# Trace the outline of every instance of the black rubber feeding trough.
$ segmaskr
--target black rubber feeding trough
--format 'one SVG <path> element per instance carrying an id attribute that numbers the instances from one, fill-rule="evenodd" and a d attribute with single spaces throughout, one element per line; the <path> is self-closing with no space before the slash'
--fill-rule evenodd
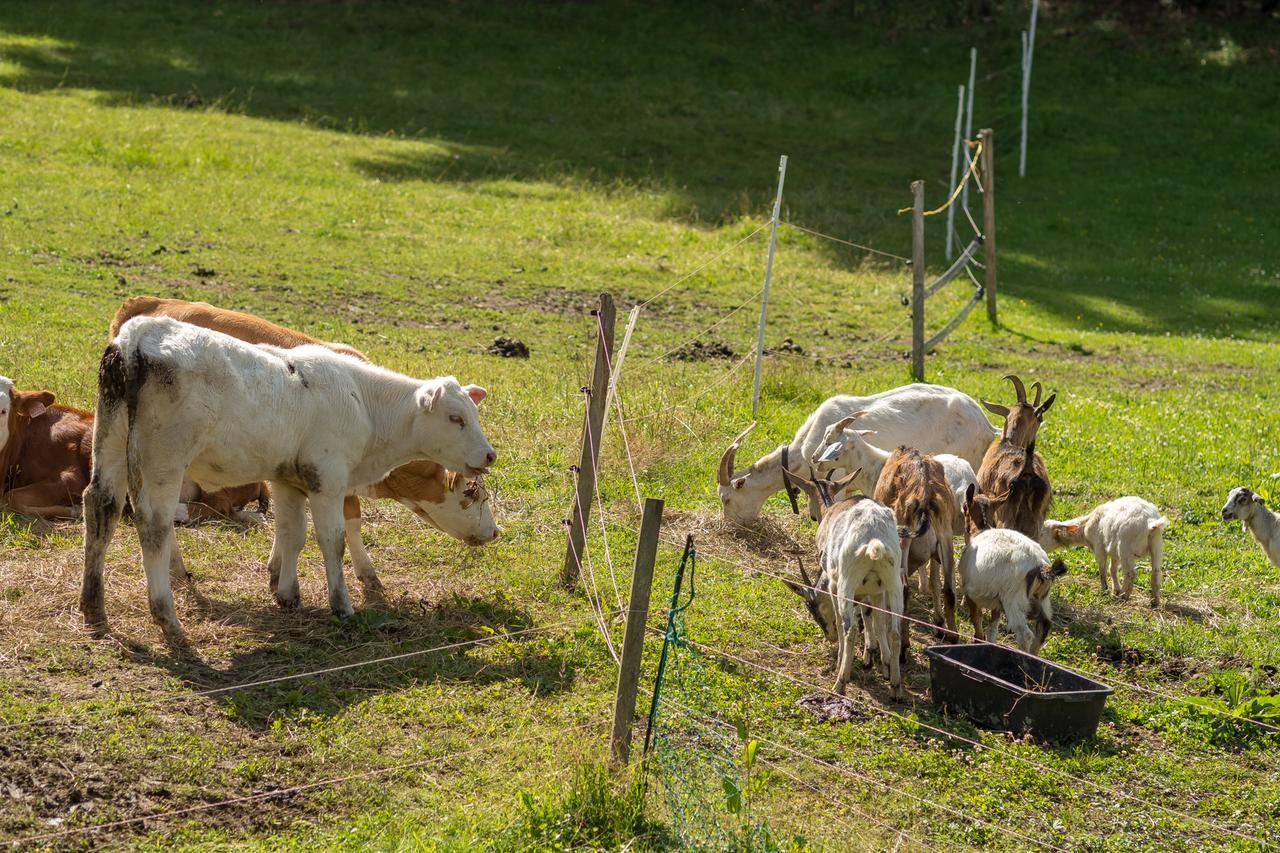
<path id="1" fill-rule="evenodd" d="M 1113 691 L 1111 687 L 1014 648 L 999 645 L 975 644 L 934 645 L 923 650 L 930 661 L 932 698 L 935 703 L 953 713 L 960 713 L 984 727 L 1027 733 L 1040 740 L 1075 740 L 1094 736 L 1106 699 Z"/>

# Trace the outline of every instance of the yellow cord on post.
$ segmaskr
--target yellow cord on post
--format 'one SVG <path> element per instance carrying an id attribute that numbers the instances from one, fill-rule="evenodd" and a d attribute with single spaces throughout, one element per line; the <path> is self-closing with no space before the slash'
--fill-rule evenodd
<path id="1" fill-rule="evenodd" d="M 982 151 L 982 141 L 965 141 L 972 147 L 977 146 L 968 169 L 948 200 L 941 206 L 933 210 L 924 212 L 922 216 L 931 216 L 946 210 L 957 198 L 968 181 L 975 174 Z M 897 210 L 898 215 L 912 211 L 913 207 L 907 207 Z"/>

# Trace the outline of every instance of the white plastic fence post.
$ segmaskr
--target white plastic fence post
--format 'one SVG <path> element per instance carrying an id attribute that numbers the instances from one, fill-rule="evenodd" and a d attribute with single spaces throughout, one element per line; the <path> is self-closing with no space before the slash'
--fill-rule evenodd
<path id="1" fill-rule="evenodd" d="M 962 84 L 958 89 L 958 97 L 950 176 L 948 191 L 956 185 L 961 145 L 961 135 L 965 98 L 965 88 Z M 955 206 L 951 205 L 947 211 L 947 222 L 945 244 L 945 259 L 951 260 L 953 252 L 953 242 Z"/>
<path id="2" fill-rule="evenodd" d="M 778 226 L 780 218 L 780 208 L 786 174 L 787 156 L 781 155 L 778 169 L 779 175 L 775 203 L 773 208 L 772 223 L 763 288 L 761 312 L 759 320 L 756 346 L 752 404 L 752 419 L 756 418 L 758 410 L 760 390 L 762 365 L 763 339 L 766 322 L 768 302 Z"/>
<path id="3" fill-rule="evenodd" d="M 973 136 L 973 115 L 974 93 L 976 81 L 977 47 L 972 47 L 970 53 L 970 69 L 967 96 L 966 115 L 964 129 L 964 140 L 971 140 Z M 966 143 L 962 148 L 964 155 L 964 166 L 967 174 L 971 161 L 971 155 L 969 147 Z M 962 191 L 961 203 L 965 210 L 969 210 L 968 201 L 969 185 L 967 181 Z"/>
<path id="4" fill-rule="evenodd" d="M 1028 106 L 1038 8 L 1038 0 L 1032 0 L 1032 4 L 1029 33 L 1025 30 L 1022 35 L 1023 45 L 1022 110 L 1020 155 L 1019 166 L 1019 177 L 1025 177 L 1028 134 Z"/>

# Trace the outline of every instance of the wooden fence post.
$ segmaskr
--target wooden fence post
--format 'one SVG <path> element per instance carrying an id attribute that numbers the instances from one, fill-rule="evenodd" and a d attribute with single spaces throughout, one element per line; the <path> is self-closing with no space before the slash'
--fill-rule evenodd
<path id="1" fill-rule="evenodd" d="M 589 397 L 583 426 L 580 460 L 577 467 L 578 475 L 574 504 L 570 507 L 568 543 L 561 579 L 565 586 L 572 588 L 579 579 L 591 506 L 595 496 L 596 472 L 608 397 L 609 363 L 613 349 L 616 310 L 612 296 L 602 292 L 599 307 L 592 312 L 598 319 L 597 343 L 591 385 L 583 390 Z"/>
<path id="2" fill-rule="evenodd" d="M 661 499 L 647 498 L 645 502 L 635 557 L 624 638 L 620 663 L 611 733 L 611 759 L 615 767 L 625 766 L 629 760 L 631 740 L 646 623 L 649 607 L 653 574 L 664 503 Z"/>
<path id="3" fill-rule="evenodd" d="M 913 200 L 912 236 L 913 243 L 912 266 L 913 279 L 911 303 L 912 313 L 912 375 L 915 381 L 924 382 L 924 306 L 925 302 L 924 221 L 924 181 L 916 180 L 911 185 Z"/>
<path id="4" fill-rule="evenodd" d="M 981 166 L 983 186 L 984 223 L 983 228 L 986 272 L 985 288 L 988 318 L 993 325 L 998 323 L 997 304 L 996 245 L 994 170 L 993 166 L 994 156 L 992 138 L 992 130 L 988 128 L 980 131 L 979 136 L 982 146 L 982 161 Z"/>

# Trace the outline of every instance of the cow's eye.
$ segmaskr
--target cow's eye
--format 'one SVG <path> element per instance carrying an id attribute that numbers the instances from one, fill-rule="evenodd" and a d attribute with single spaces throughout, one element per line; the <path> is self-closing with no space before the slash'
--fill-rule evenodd
<path id="1" fill-rule="evenodd" d="M 457 424 L 461 428 L 465 428 L 465 423 L 463 418 L 459 415 L 452 415 L 448 418 L 451 422 Z"/>

